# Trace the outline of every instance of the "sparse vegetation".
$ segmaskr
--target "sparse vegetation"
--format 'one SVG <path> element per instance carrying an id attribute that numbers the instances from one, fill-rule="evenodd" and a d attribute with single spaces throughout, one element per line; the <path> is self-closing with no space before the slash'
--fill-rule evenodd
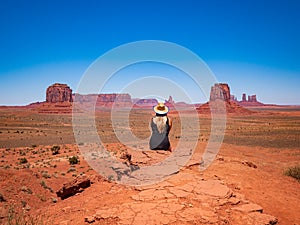
<path id="1" fill-rule="evenodd" d="M 53 155 L 59 154 L 60 146 L 54 145 L 56 146 L 54 146 L 51 148 L 52 154 Z"/>
<path id="2" fill-rule="evenodd" d="M 114 180 L 114 175 L 109 175 L 108 180 L 109 181 L 114 181 L 115 179 Z"/>
<path id="3" fill-rule="evenodd" d="M 79 163 L 79 159 L 78 156 L 73 156 L 69 158 L 69 161 L 70 165 L 78 164 Z"/>
<path id="4" fill-rule="evenodd" d="M 47 224 L 43 219 L 41 216 L 38 216 L 34 217 L 30 215 L 26 215 L 23 213 L 17 213 L 15 210 L 13 206 L 10 206 L 8 210 L 7 221 L 6 225 L 43 225 Z"/>
<path id="5" fill-rule="evenodd" d="M 28 163 L 28 160 L 24 157 L 25 158 L 20 158 L 19 160 L 20 164 L 24 164 Z"/>
<path id="6" fill-rule="evenodd" d="M 45 189 L 51 190 L 49 191 L 52 192 L 54 191 L 49 187 L 47 185 L 45 181 L 43 180 L 41 180 L 40 185 Z"/>
<path id="7" fill-rule="evenodd" d="M 32 194 L 33 193 L 31 189 L 25 186 L 22 186 L 21 189 L 21 191 L 25 192 L 29 194 Z"/>
<path id="8" fill-rule="evenodd" d="M 285 175 L 289 176 L 294 178 L 300 182 L 300 165 L 296 165 L 298 166 L 290 167 L 285 171 Z"/>
<path id="9" fill-rule="evenodd" d="M 51 175 L 47 173 L 49 172 L 47 171 L 42 171 L 42 177 L 47 178 L 45 179 L 51 178 Z"/>

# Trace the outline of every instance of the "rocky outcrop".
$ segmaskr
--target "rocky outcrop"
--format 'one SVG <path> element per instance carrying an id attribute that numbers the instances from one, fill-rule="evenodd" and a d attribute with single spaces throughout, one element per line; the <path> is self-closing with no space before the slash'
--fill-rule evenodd
<path id="1" fill-rule="evenodd" d="M 210 97 L 210 101 L 213 101 L 218 99 L 228 101 L 230 101 L 231 97 L 230 93 L 230 89 L 228 85 L 229 84 L 222 83 L 218 83 L 211 87 Z"/>
<path id="2" fill-rule="evenodd" d="M 30 106 L 32 109 L 37 111 L 40 113 L 54 114 L 58 114 L 71 113 L 72 111 L 72 103 L 73 101 L 72 90 L 69 86 L 65 84 L 55 83 L 47 88 L 46 93 L 46 101 L 44 102 L 32 104 Z"/>
<path id="3" fill-rule="evenodd" d="M 210 97 L 210 101 L 198 107 L 197 109 L 200 114 L 209 114 L 213 111 L 215 113 L 219 113 L 224 114 L 222 113 L 239 114 L 249 114 L 253 113 L 252 111 L 248 110 L 237 104 L 238 103 L 232 99 L 236 99 L 235 98 L 234 96 L 230 94 L 230 88 L 228 84 L 222 83 L 213 84 L 215 85 L 211 87 Z"/>
<path id="4" fill-rule="evenodd" d="M 79 177 L 70 182 L 64 184 L 63 187 L 56 192 L 57 196 L 63 199 L 70 197 L 76 194 L 77 193 L 82 192 L 85 188 L 90 187 L 91 183 L 90 179 L 87 178 L 87 177 L 81 176 L 83 177 Z"/>
<path id="5" fill-rule="evenodd" d="M 126 94 L 118 94 L 114 93 L 112 94 L 91 94 L 83 95 L 79 94 L 73 95 L 73 98 L 75 102 L 78 102 L 84 104 L 96 104 L 97 106 L 104 107 L 112 107 L 114 104 L 114 106 L 127 107 L 131 105 L 132 104 L 132 100 L 130 94 L 124 93 Z"/>
<path id="6" fill-rule="evenodd" d="M 87 214 L 83 220 L 88 223 L 98 223 L 102 221 L 118 221 L 118 224 L 241 224 L 245 225 L 260 224 L 277 224 L 278 221 L 276 217 L 263 213 L 263 207 L 251 202 L 243 196 L 235 192 L 220 180 L 205 180 L 197 175 L 192 175 L 184 172 L 177 174 L 168 180 L 152 186 L 142 187 L 136 187 L 137 193 L 131 196 L 131 199 L 126 202 L 113 206 L 105 206 Z"/>
<path id="7" fill-rule="evenodd" d="M 222 100 L 214 100 L 216 101 L 211 101 L 204 104 L 198 107 L 197 109 L 200 114 L 210 114 L 213 110 L 213 112 L 218 114 L 219 112 L 220 114 L 224 113 L 224 108 L 222 103 L 220 101 Z M 242 115 L 253 114 L 254 112 L 255 111 L 251 111 L 241 106 L 235 102 L 233 101 L 226 101 L 225 104 L 226 113 L 229 114 L 244 114 Z"/>
<path id="8" fill-rule="evenodd" d="M 248 96 L 248 102 L 257 102 L 256 95 L 250 95 L 252 96 Z"/>
<path id="9" fill-rule="evenodd" d="M 135 109 L 136 108 L 151 108 L 159 103 L 158 102 L 156 99 L 155 99 L 134 99 L 133 101 Z"/>
<path id="10" fill-rule="evenodd" d="M 246 94 L 244 92 L 242 95 L 242 102 L 246 102 L 247 101 L 246 98 Z"/>
<path id="11" fill-rule="evenodd" d="M 72 102 L 72 90 L 68 85 L 64 84 L 55 83 L 47 88 L 46 93 L 46 102 L 49 103 L 53 103 L 68 102 Z"/>
<path id="12" fill-rule="evenodd" d="M 103 103 L 114 102 L 127 102 L 131 103 L 131 96 L 128 94 L 99 94 L 97 100 L 98 103 L 105 102 Z"/>
<path id="13" fill-rule="evenodd" d="M 257 99 L 256 95 L 248 95 L 248 99 L 245 93 L 243 93 L 242 96 L 242 100 L 240 101 L 235 101 L 240 105 L 245 107 L 256 106 L 263 106 L 264 104 L 258 101 L 257 100 Z"/>

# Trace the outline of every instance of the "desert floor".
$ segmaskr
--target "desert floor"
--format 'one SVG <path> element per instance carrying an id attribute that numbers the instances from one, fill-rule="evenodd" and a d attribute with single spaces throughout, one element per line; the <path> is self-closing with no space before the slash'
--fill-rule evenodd
<path id="1" fill-rule="evenodd" d="M 170 157 L 178 151 L 178 144 L 181 140 L 187 142 L 196 135 L 189 126 L 193 127 L 194 123 L 200 123 L 200 131 L 194 148 L 189 162 L 181 166 L 177 171 L 152 184 L 135 186 L 117 183 L 117 176 L 104 177 L 95 171 L 87 161 L 88 156 L 83 153 L 81 149 L 87 143 L 75 141 L 74 132 L 87 138 L 93 135 L 88 123 L 92 119 L 82 117 L 82 130 L 72 130 L 72 114 L 40 114 L 29 109 L 2 107 L 0 115 L 0 224 L 31 224 L 188 224 L 276 224 L 300 224 L 300 182 L 284 174 L 287 169 L 300 164 L 300 107 L 251 108 L 256 112 L 248 115 L 227 115 L 225 136 L 217 156 L 211 165 L 206 170 L 200 171 L 202 156 L 210 140 L 211 128 L 211 119 L 209 115 L 197 115 L 197 118 L 188 112 L 180 114 L 170 113 L 174 125 L 169 135 L 174 152 L 148 150 L 147 142 L 150 135 L 149 124 L 152 114 L 149 110 L 134 109 L 129 112 L 121 110 L 115 120 L 115 128 L 112 124 L 110 111 L 97 112 L 95 118 L 95 126 L 104 148 L 118 161 L 124 164 L 137 166 L 141 168 L 158 164 Z M 65 199 L 59 198 L 56 193 L 64 184 L 83 177 L 91 181 L 91 186 L 72 196 Z M 116 128 L 126 136 L 126 132 L 131 132 L 141 141 L 131 140 L 126 145 L 117 138 Z M 70 165 L 69 158 L 76 155 L 79 159 L 79 164 Z M 59 146 L 58 152 L 54 153 L 54 146 Z M 130 159 L 123 156 L 130 155 Z"/>

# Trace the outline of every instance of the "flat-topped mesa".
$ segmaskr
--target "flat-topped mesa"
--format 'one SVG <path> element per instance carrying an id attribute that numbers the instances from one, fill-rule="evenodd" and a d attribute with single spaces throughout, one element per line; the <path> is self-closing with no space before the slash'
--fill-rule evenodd
<path id="1" fill-rule="evenodd" d="M 210 97 L 210 101 L 213 101 L 218 99 L 226 101 L 230 101 L 231 97 L 230 93 L 230 89 L 228 85 L 229 84 L 223 83 L 217 83 L 212 86 L 211 88 Z"/>
<path id="2" fill-rule="evenodd" d="M 49 103 L 56 103 L 67 102 L 71 102 L 73 101 L 72 94 L 72 90 L 68 85 L 64 84 L 55 83 L 47 88 L 46 93 L 46 102 Z"/>
<path id="3" fill-rule="evenodd" d="M 132 102 L 131 97 L 129 94 L 99 94 L 97 100 L 98 103 L 104 102 L 105 103 L 116 102 L 120 102 L 124 103 L 125 102 L 130 103 Z"/>

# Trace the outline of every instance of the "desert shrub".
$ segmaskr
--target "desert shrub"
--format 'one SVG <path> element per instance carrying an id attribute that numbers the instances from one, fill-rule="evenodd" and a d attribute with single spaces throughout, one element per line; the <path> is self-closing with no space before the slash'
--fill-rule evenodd
<path id="1" fill-rule="evenodd" d="M 26 152 L 21 150 L 20 149 L 19 153 L 21 156 L 25 156 L 26 154 Z"/>
<path id="2" fill-rule="evenodd" d="M 53 146 L 51 149 L 53 155 L 59 154 L 60 146 Z"/>
<path id="3" fill-rule="evenodd" d="M 51 178 L 51 175 L 47 173 L 49 172 L 47 171 L 42 171 L 42 177 L 47 178 L 45 179 L 50 178 Z"/>
<path id="4" fill-rule="evenodd" d="M 52 187 L 47 186 L 46 182 L 43 180 L 41 180 L 40 185 L 45 189 L 51 190 L 49 191 L 52 192 L 54 191 L 50 188 Z"/>
<path id="5" fill-rule="evenodd" d="M 294 178 L 300 182 L 300 165 L 292 167 L 290 167 L 285 171 L 285 175 L 289 176 Z"/>
<path id="6" fill-rule="evenodd" d="M 40 184 L 43 188 L 47 189 L 47 186 L 44 180 L 43 179 L 40 183 Z"/>
<path id="7" fill-rule="evenodd" d="M 41 215 L 37 216 L 26 215 L 26 214 L 18 212 L 14 209 L 14 206 L 10 205 L 12 206 L 9 206 L 7 217 L 7 225 L 45 225 L 48 223 L 44 221 L 42 216 Z"/>
<path id="8" fill-rule="evenodd" d="M 34 144 L 33 143 L 32 148 L 36 148 L 37 146 L 38 145 Z"/>
<path id="9" fill-rule="evenodd" d="M 32 194 L 33 193 L 31 189 L 25 186 L 22 186 L 21 189 L 21 191 L 25 192 L 29 194 Z"/>
<path id="10" fill-rule="evenodd" d="M 28 162 L 28 160 L 24 157 L 25 158 L 20 158 L 19 161 L 21 164 L 24 164 Z"/>
<path id="11" fill-rule="evenodd" d="M 70 165 L 78 164 L 79 162 L 79 158 L 77 156 L 73 156 L 69 158 L 69 161 Z"/>

